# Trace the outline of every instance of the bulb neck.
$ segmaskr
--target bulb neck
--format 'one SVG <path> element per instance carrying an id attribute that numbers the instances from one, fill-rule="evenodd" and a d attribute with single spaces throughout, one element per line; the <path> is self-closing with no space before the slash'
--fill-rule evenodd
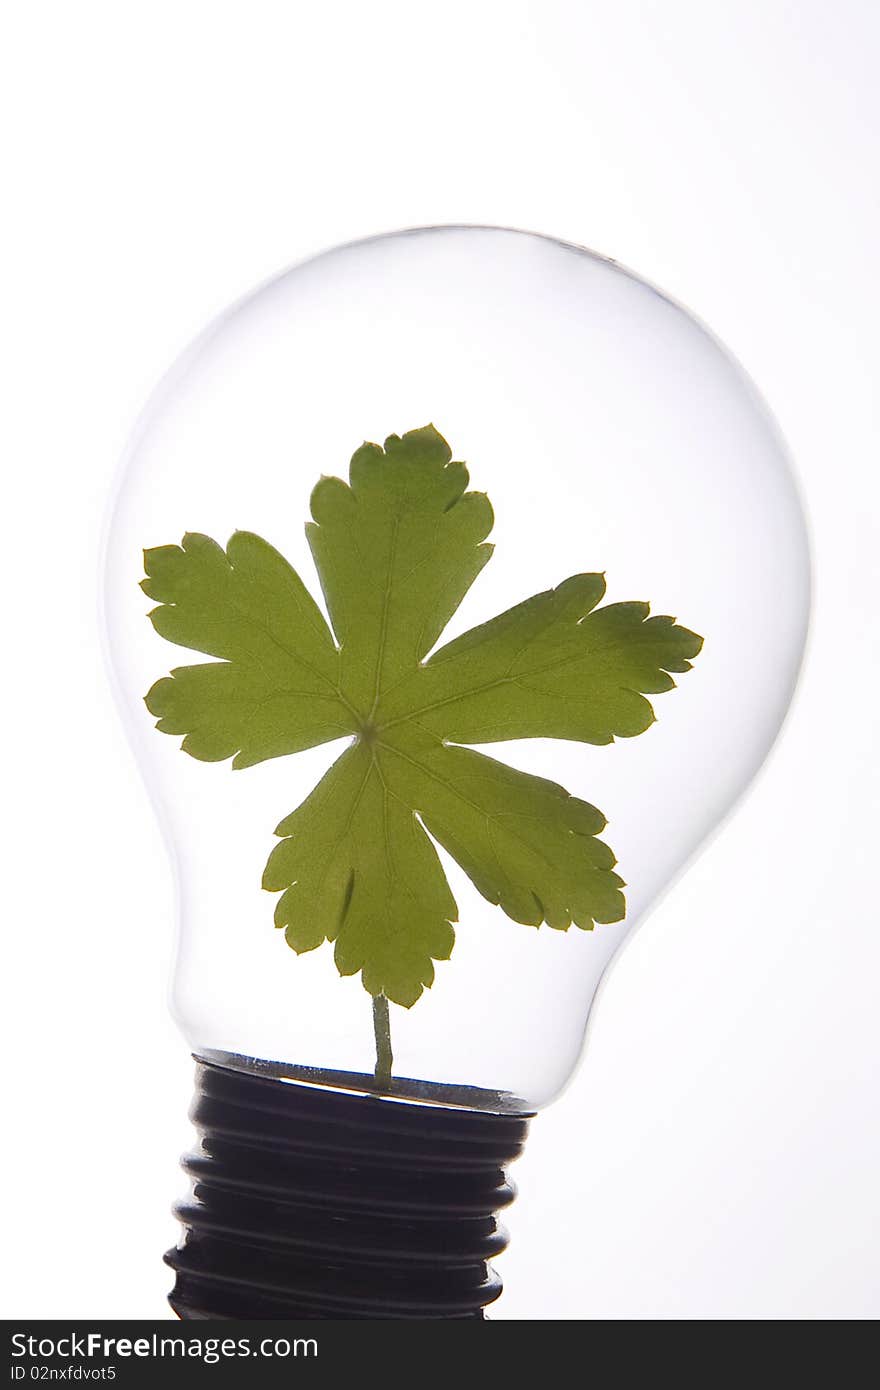
<path id="1" fill-rule="evenodd" d="M 499 1297 L 503 1285 L 488 1262 L 506 1248 L 508 1235 L 496 1216 L 516 1195 L 504 1169 L 523 1151 L 530 1113 L 457 1108 L 424 1100 L 415 1103 L 304 1084 L 196 1058 L 196 1092 L 190 1114 L 201 1143 L 182 1163 L 192 1182 L 191 1196 L 174 1209 L 182 1228 L 180 1243 L 164 1257 L 177 1274 L 170 1304 L 181 1319 L 230 1318 L 482 1318 L 484 1307 Z"/>

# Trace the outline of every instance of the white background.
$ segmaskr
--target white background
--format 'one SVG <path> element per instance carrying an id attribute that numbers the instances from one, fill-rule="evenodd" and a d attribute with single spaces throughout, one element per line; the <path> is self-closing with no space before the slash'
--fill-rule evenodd
<path id="1" fill-rule="evenodd" d="M 397 226 L 457 221 L 511 224 L 548 232 L 618 258 L 696 310 L 742 360 L 774 408 L 798 465 L 811 517 L 817 574 L 813 637 L 801 691 L 776 756 L 733 820 L 619 959 L 598 1003 L 585 1064 L 565 1096 L 535 1123 L 518 1182 L 499 1318 L 861 1318 L 880 1314 L 880 1122 L 878 1114 L 880 936 L 876 915 L 878 596 L 878 178 L 880 11 L 868 0 L 618 0 L 608 3 L 260 3 L 103 3 L 7 5 L 0 44 L 4 200 L 2 278 L 5 907 L 3 937 L 4 1108 L 2 1313 L 7 1316 L 163 1317 L 170 1278 L 159 1257 L 176 1234 L 168 1206 L 183 1189 L 176 1156 L 189 1142 L 190 1061 L 164 1010 L 173 900 L 163 848 L 114 711 L 101 664 L 95 615 L 99 537 L 113 470 L 133 419 L 158 375 L 211 316 L 269 274 L 325 245 Z"/>

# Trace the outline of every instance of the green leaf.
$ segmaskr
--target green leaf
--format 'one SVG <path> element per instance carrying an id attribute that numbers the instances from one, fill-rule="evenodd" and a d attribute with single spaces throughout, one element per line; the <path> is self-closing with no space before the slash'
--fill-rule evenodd
<path id="1" fill-rule="evenodd" d="M 598 607 L 606 589 L 603 575 L 579 574 L 463 635 L 427 657 L 490 554 L 491 505 L 483 494 L 467 492 L 468 473 L 432 426 L 356 450 L 348 481 L 323 477 L 314 490 L 307 532 L 336 639 L 296 573 L 270 545 L 249 533 L 235 533 L 225 551 L 204 535 L 146 552 L 146 592 L 161 603 L 149 616 L 161 636 L 221 659 L 210 664 L 177 668 L 145 697 L 163 732 L 185 735 L 182 748 L 205 761 L 229 758 L 237 768 L 349 734 L 354 740 L 300 807 L 282 821 L 263 878 L 264 888 L 280 894 L 274 918 L 294 951 L 305 952 L 332 941 L 340 974 L 360 974 L 368 992 L 410 1007 L 434 978 L 434 962 L 450 957 L 457 909 L 432 839 L 456 860 L 481 894 L 519 924 L 588 929 L 623 918 L 626 906 L 601 812 L 555 784 L 458 745 L 547 736 L 603 744 L 644 732 L 655 719 L 649 696 L 670 690 L 701 649 L 702 639 L 639 601 Z"/>
<path id="2" fill-rule="evenodd" d="M 388 730 L 398 722 L 414 721 L 448 740 L 481 743 L 540 736 L 603 744 L 642 733 L 655 721 L 652 706 L 644 696 L 674 689 L 671 672 L 688 672 L 703 640 L 665 616 L 649 617 L 648 603 L 619 603 L 596 609 L 605 591 L 604 575 L 583 574 L 568 579 L 556 589 L 535 596 L 451 642 L 416 670 L 382 704 Z"/>
<path id="3" fill-rule="evenodd" d="M 225 551 L 206 535 L 186 534 L 181 546 L 165 546 L 145 551 L 144 593 L 162 603 L 148 615 L 158 633 L 172 642 L 224 659 L 220 662 L 178 668 L 152 686 L 145 701 L 163 733 L 184 734 L 183 749 L 204 762 L 233 758 L 233 767 L 241 768 L 357 732 L 356 714 L 340 689 L 340 657 L 323 616 L 295 571 L 267 542 L 249 532 L 235 532 Z"/>
<path id="4" fill-rule="evenodd" d="M 358 743 L 342 755 L 303 804 L 279 825 L 276 833 L 284 837 L 269 856 L 262 883 L 269 891 L 284 890 L 275 910 L 275 925 L 284 928 L 288 944 L 299 952 L 310 951 L 325 941 L 336 941 L 335 960 L 341 975 L 362 971 L 364 985 L 370 992 L 409 1006 L 434 979 L 433 959 L 447 959 L 453 947 L 456 906 L 434 847 L 409 808 L 385 783 L 381 762 L 365 744 Z"/>
<path id="5" fill-rule="evenodd" d="M 563 931 L 573 923 L 588 931 L 597 922 L 610 923 L 624 918 L 625 908 L 621 879 L 613 871 L 615 860 L 611 850 L 596 837 L 605 827 L 605 818 L 596 808 L 572 796 L 560 785 L 515 769 L 475 751 L 424 738 L 413 726 L 399 728 L 389 735 L 381 753 L 387 783 L 399 800 L 415 808 L 432 836 L 454 857 L 481 893 L 517 922 L 538 927 L 543 922 Z"/>
<path id="6" fill-rule="evenodd" d="M 385 440 L 385 452 L 375 444 L 363 444 L 350 461 L 350 487 L 338 478 L 323 477 L 311 493 L 312 520 L 306 530 L 341 653 L 343 686 L 352 701 L 369 719 L 375 712 L 380 694 L 410 673 L 433 646 L 472 583 L 491 555 L 493 547 L 481 544 L 493 526 L 492 508 L 485 494 L 467 492 L 468 474 L 463 464 L 452 461 L 449 446 L 432 426 Z"/>

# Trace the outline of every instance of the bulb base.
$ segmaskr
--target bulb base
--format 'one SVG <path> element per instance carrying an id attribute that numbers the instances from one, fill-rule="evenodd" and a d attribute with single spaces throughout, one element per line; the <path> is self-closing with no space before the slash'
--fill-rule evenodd
<path id="1" fill-rule="evenodd" d="M 319 1318 L 328 1319 L 475 1318 L 501 1294 L 502 1283 L 488 1262 L 507 1246 L 507 1235 L 496 1214 L 516 1196 L 504 1168 L 522 1152 L 531 1115 L 408 1102 L 295 1082 L 196 1059 L 196 1093 L 190 1114 L 201 1144 L 182 1161 L 192 1183 L 191 1196 L 174 1209 L 183 1229 L 179 1245 L 164 1256 L 177 1275 L 169 1303 L 181 1319 L 235 1318 L 248 1319 Z"/>

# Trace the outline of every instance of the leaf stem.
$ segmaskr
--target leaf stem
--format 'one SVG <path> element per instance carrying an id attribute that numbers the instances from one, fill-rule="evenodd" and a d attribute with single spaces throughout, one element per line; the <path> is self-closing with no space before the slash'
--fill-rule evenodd
<path id="1" fill-rule="evenodd" d="M 391 1079 L 393 1060 L 390 1031 L 389 1007 L 387 998 L 383 995 L 373 996 L 372 1008 L 376 1051 L 376 1060 L 374 1075 L 377 1085 L 387 1085 Z"/>

